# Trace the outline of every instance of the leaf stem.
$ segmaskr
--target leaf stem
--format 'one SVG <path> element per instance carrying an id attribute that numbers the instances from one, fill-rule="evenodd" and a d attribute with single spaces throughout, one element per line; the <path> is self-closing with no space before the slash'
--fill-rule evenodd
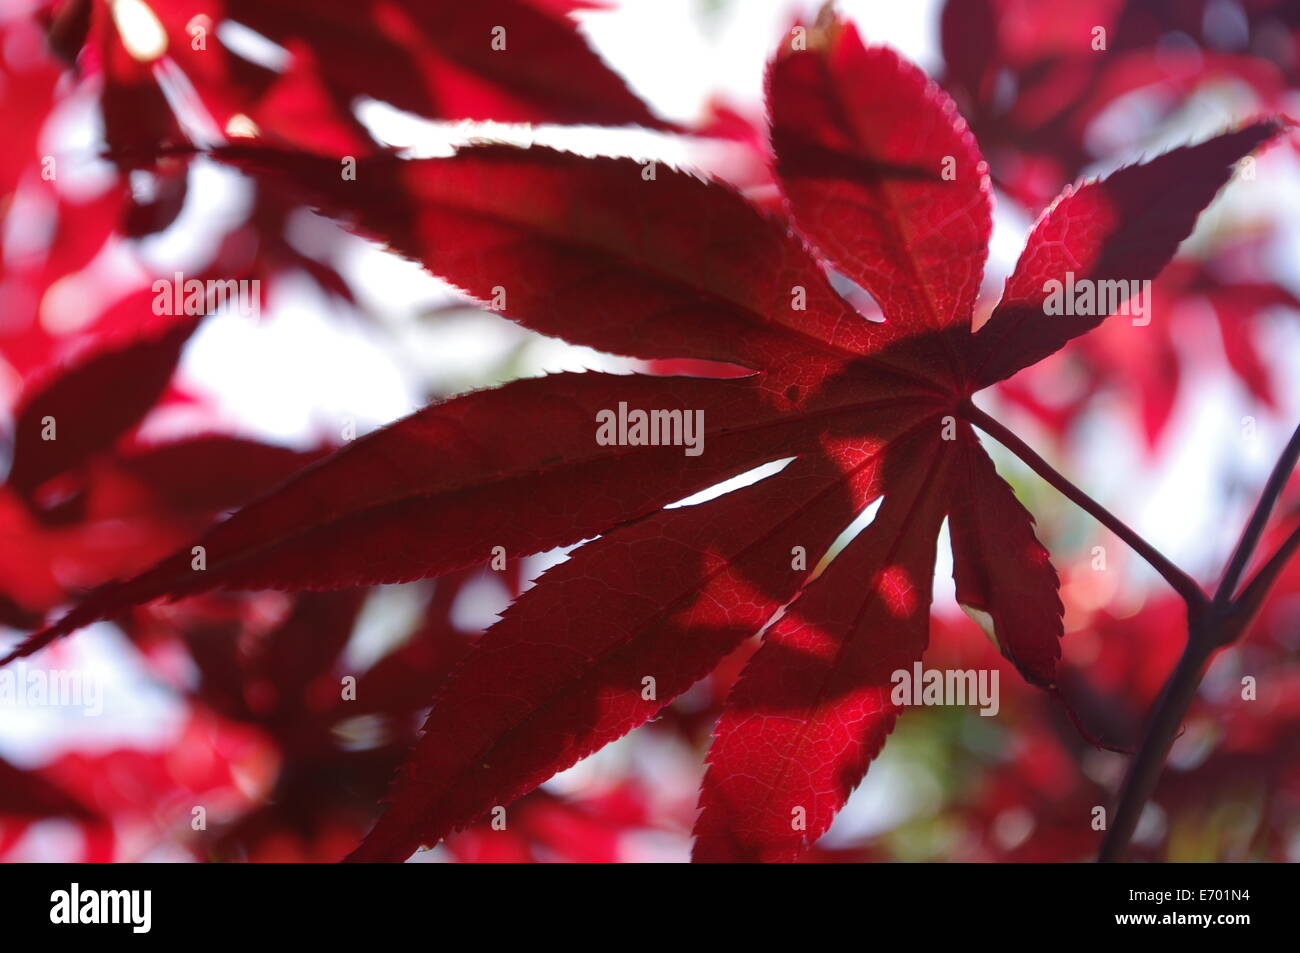
<path id="1" fill-rule="evenodd" d="M 1214 597 L 1215 604 L 1225 605 L 1232 599 L 1241 576 L 1263 533 L 1272 510 L 1280 496 L 1292 471 L 1300 457 L 1300 426 L 1299 424 L 1275 465 L 1252 514 L 1245 527 Z"/>
<path id="2" fill-rule="evenodd" d="M 1190 610 L 1201 610 L 1208 602 L 1206 595 L 1195 581 L 1138 534 L 1107 509 L 1089 496 L 1058 472 L 1013 432 L 967 400 L 961 406 L 961 412 L 968 421 L 996 439 L 1057 490 L 1096 519 L 1147 561 L 1187 603 Z"/>

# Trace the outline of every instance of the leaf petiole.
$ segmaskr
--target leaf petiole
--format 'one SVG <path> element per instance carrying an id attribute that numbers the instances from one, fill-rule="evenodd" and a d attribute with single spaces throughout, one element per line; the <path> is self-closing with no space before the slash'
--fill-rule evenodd
<path id="1" fill-rule="evenodd" d="M 1149 563 L 1187 603 L 1190 611 L 1200 611 L 1210 602 L 1203 590 L 1192 578 L 1106 508 L 1085 493 L 1050 465 L 1011 430 L 975 406 L 969 399 L 960 405 L 961 414 L 967 421 L 987 433 L 1013 453 L 1047 482 L 1110 530 Z"/>

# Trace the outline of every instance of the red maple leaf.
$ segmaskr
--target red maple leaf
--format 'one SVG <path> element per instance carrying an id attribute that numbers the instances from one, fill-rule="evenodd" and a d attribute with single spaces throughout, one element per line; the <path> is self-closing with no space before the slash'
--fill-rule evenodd
<path id="1" fill-rule="evenodd" d="M 106 143 L 116 159 L 129 164 L 158 144 L 184 140 L 178 120 L 194 119 L 183 109 L 174 116 L 157 77 L 168 69 L 180 69 L 191 81 L 211 119 L 229 135 L 250 136 L 321 152 L 365 153 L 379 147 L 353 113 L 354 101 L 365 96 L 426 118 L 605 124 L 673 128 L 655 117 L 590 47 L 569 14 L 594 4 L 556 0 L 504 0 L 467 4 L 452 0 L 275 0 L 154 0 L 136 13 L 144 37 L 128 45 L 111 4 L 80 0 L 44 0 L 40 16 L 49 23 L 51 47 L 100 77 Z M 233 24 L 279 46 L 279 58 L 254 60 L 221 29 Z"/>
<path id="2" fill-rule="evenodd" d="M 1002 652 L 1032 684 L 1053 686 L 1062 625 L 1057 575 L 1024 510 L 971 430 L 972 394 L 1055 351 L 1107 315 L 1045 316 L 1046 281 L 1139 281 L 1155 277 L 1240 160 L 1279 132 L 1284 123 L 1266 119 L 1066 192 L 1037 224 L 992 318 L 976 332 L 970 326 L 991 227 L 988 167 L 949 98 L 889 49 L 864 47 L 853 28 L 827 17 L 774 60 L 768 79 L 773 144 L 791 221 L 767 215 L 725 186 L 633 161 L 500 146 L 468 148 L 450 158 L 414 161 L 383 155 L 359 162 L 355 178 L 341 176 L 337 160 L 259 148 L 218 149 L 222 159 L 305 193 L 311 201 L 533 329 L 621 355 L 726 362 L 752 371 L 735 379 L 563 374 L 514 383 L 436 404 L 337 451 L 136 578 L 97 589 L 58 623 L 29 638 L 11 658 L 137 603 L 218 588 L 322 589 L 412 580 L 483 562 L 500 546 L 513 557 L 592 539 L 516 601 L 440 687 L 417 747 L 398 777 L 386 812 L 353 859 L 397 861 L 505 804 L 650 718 L 756 632 L 765 633 L 718 725 L 701 798 L 697 860 L 791 860 L 826 830 L 882 745 L 899 711 L 890 678 L 926 652 L 936 543 L 942 521 L 950 521 L 958 599 L 983 620 Z M 603 420 L 658 410 L 680 440 L 598 439 Z M 868 321 L 839 296 L 806 242 L 879 302 L 885 321 Z M 694 505 L 667 506 L 759 465 L 780 460 L 787 466 L 749 486 Z M 845 544 L 840 534 L 878 500 L 873 521 Z"/>

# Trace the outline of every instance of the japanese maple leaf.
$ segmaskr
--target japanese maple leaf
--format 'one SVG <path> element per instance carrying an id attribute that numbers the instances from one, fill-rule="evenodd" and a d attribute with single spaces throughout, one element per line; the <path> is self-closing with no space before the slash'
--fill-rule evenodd
<path id="1" fill-rule="evenodd" d="M 798 234 L 724 186 L 633 161 L 489 145 L 422 162 L 383 156 L 360 162 L 355 180 L 341 178 L 336 160 L 255 148 L 224 149 L 221 158 L 308 193 L 311 201 L 535 330 L 622 355 L 727 362 L 753 371 L 734 379 L 562 373 L 438 403 L 344 447 L 139 577 L 95 591 L 61 621 L 30 638 L 14 655 L 139 602 L 219 587 L 302 589 L 388 583 L 438 574 L 488 559 L 496 546 L 515 556 L 591 539 L 514 603 L 440 687 L 420 741 L 396 781 L 386 812 L 353 858 L 397 861 L 539 785 L 558 771 L 643 723 L 758 631 L 765 639 L 739 679 L 717 728 L 703 789 L 695 855 L 700 860 L 790 860 L 825 831 L 883 743 L 898 713 L 890 677 L 925 653 L 936 543 L 942 521 L 950 522 L 958 599 L 982 619 L 1003 653 L 1032 684 L 1052 686 L 1062 627 L 1057 575 L 1022 508 L 967 424 L 972 394 L 1055 351 L 1105 316 L 1045 316 L 1046 279 L 1144 280 L 1161 269 L 1240 159 L 1275 135 L 1283 123 L 1265 120 L 1066 192 L 1037 224 L 992 318 L 976 333 L 970 325 L 990 231 L 990 182 L 973 138 L 945 94 L 889 49 L 865 47 L 852 27 L 829 18 L 807 33 L 806 48 L 782 50 L 770 68 L 768 94 L 776 168 Z M 699 448 L 597 441 L 600 413 L 621 407 L 704 415 Z M 886 320 L 867 321 L 836 294 L 806 238 L 836 270 L 874 295 Z M 789 461 L 766 479 L 695 505 L 667 506 L 766 462 Z M 840 549 L 836 537 L 877 500 L 874 520 Z"/>

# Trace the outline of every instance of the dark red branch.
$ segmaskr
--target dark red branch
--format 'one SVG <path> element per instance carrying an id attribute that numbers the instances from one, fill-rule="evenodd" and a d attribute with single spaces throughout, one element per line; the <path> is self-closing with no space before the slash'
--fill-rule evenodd
<path id="1" fill-rule="evenodd" d="M 1166 683 L 1153 709 L 1145 733 L 1124 780 L 1115 814 L 1110 820 L 1098 858 L 1101 863 L 1122 860 L 1145 806 L 1154 790 L 1188 708 L 1197 691 L 1207 662 L 1215 647 L 1207 630 L 1201 628 L 1197 618 L 1189 617 L 1189 641 L 1177 666 Z"/>
<path id="2" fill-rule="evenodd" d="M 1167 681 L 1154 708 L 1145 735 L 1126 776 L 1115 815 L 1104 840 L 1099 861 L 1117 861 L 1123 857 L 1143 809 L 1154 790 L 1185 714 L 1198 688 L 1207 662 L 1216 649 L 1232 643 L 1244 633 L 1259 611 L 1268 592 L 1290 557 L 1300 548 L 1300 527 L 1296 528 L 1248 584 L 1238 600 L 1231 599 L 1238 580 L 1258 544 L 1270 514 L 1300 454 L 1300 426 L 1275 465 L 1210 607 L 1189 607 L 1188 642 L 1178 666 Z"/>

